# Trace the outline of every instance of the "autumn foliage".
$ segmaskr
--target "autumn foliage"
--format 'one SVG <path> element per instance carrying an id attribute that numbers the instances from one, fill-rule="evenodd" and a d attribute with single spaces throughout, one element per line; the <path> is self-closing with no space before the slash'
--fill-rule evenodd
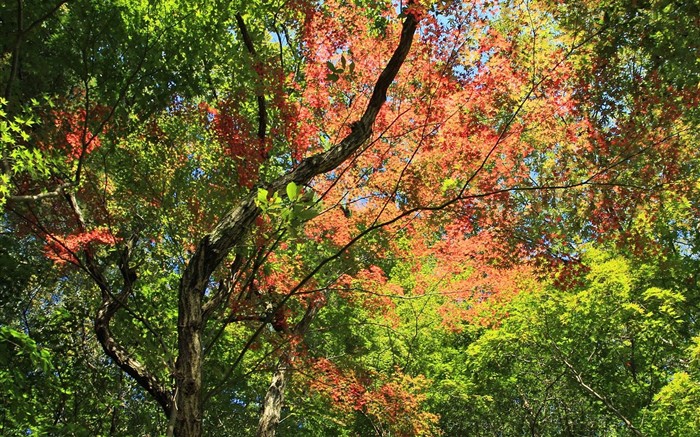
<path id="1" fill-rule="evenodd" d="M 53 7 L 26 0 L 1 15 L 4 36 L 2 62 L 0 208 L 9 250 L 0 261 L 30 259 L 52 273 L 43 278 L 11 269 L 27 296 L 25 315 L 11 320 L 30 335 L 34 328 L 29 312 L 50 319 L 66 304 L 89 336 L 59 340 L 72 353 L 79 343 L 82 359 L 64 365 L 88 374 L 103 366 L 112 373 L 103 390 L 150 425 L 136 434 L 204 435 L 213 431 L 321 435 L 461 435 L 477 417 L 485 435 L 548 435 L 556 430 L 572 434 L 641 433 L 643 414 L 664 414 L 654 399 L 674 370 L 694 375 L 682 357 L 697 332 L 689 323 L 697 315 L 678 311 L 678 302 L 697 303 L 698 197 L 698 125 L 697 8 L 688 2 L 489 1 L 347 1 L 231 2 L 59 2 Z M 121 416 L 112 399 L 92 409 L 110 410 L 109 424 L 79 428 L 87 434 L 133 434 L 138 427 Z M 585 338 L 576 337 L 595 315 L 611 325 Z M 676 341 L 663 357 L 643 355 L 662 344 L 660 332 Z M 521 421 L 490 417 L 511 408 L 524 414 Z M 606 313 L 611 295 L 623 303 L 620 312 Z M 590 347 L 588 363 L 570 345 Z M 631 383 L 620 391 L 608 383 L 617 378 Z M 684 23 L 686 36 L 675 36 L 673 22 Z M 581 429 L 571 425 L 568 414 L 581 414 Z M 65 405 L 54 415 L 70 423 Z"/>

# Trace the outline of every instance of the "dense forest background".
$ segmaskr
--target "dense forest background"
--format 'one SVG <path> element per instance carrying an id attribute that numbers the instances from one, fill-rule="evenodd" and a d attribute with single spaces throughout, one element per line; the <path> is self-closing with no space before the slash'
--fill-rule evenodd
<path id="1" fill-rule="evenodd" d="M 249 435 L 268 436 L 700 436 L 700 109 L 700 4 L 695 0 L 407 0 L 203 0 L 3 0 L 0 19 L 0 435 L 153 436 Z"/>

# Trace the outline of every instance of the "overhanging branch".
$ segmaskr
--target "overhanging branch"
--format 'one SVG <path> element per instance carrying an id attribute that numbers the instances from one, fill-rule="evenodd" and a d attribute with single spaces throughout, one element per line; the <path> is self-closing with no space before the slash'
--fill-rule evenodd
<path id="1" fill-rule="evenodd" d="M 172 406 L 172 399 L 169 390 L 159 382 L 155 376 L 146 369 L 144 365 L 132 357 L 115 339 L 109 327 L 111 319 L 120 307 L 119 303 L 109 297 L 109 294 L 103 292 L 103 300 L 95 318 L 94 326 L 97 338 L 106 354 L 115 361 L 119 367 L 133 378 L 136 382 L 153 396 L 164 411 L 166 416 L 170 414 Z"/>
<path id="2" fill-rule="evenodd" d="M 413 15 L 408 15 L 403 23 L 400 41 L 391 58 L 377 80 L 371 97 L 361 119 L 353 124 L 353 130 L 340 143 L 325 152 L 314 155 L 303 160 L 298 167 L 269 184 L 270 191 L 283 191 L 288 183 L 294 182 L 300 185 L 306 184 L 314 177 L 332 170 L 352 155 L 372 135 L 372 127 L 381 108 L 385 102 L 388 89 L 395 79 L 409 52 L 418 21 Z M 211 274 L 236 244 L 240 243 L 247 234 L 254 221 L 261 212 L 255 203 L 257 192 L 251 192 L 238 206 L 225 215 L 212 232 L 201 240 L 183 275 L 182 287 L 201 294 L 205 288 Z"/>
<path id="3" fill-rule="evenodd" d="M 112 333 L 109 326 L 113 317 L 120 308 L 124 307 L 123 303 L 132 290 L 132 283 L 135 278 L 131 278 L 128 264 L 129 252 L 134 240 L 129 240 L 124 251 L 121 269 L 125 281 L 124 288 L 118 296 L 114 294 L 102 270 L 94 258 L 89 246 L 84 249 L 85 261 L 85 268 L 101 291 L 102 302 L 95 316 L 94 325 L 96 336 L 106 354 L 124 371 L 132 377 L 153 396 L 168 416 L 171 412 L 173 403 L 169 390 L 159 382 L 158 378 L 136 359 L 121 345 L 117 342 Z M 68 193 L 66 198 L 74 213 L 82 231 L 86 231 L 87 225 L 74 193 Z"/>

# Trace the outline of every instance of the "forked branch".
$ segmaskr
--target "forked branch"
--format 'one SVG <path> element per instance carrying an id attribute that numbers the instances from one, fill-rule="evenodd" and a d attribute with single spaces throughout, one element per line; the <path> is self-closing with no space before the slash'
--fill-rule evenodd
<path id="1" fill-rule="evenodd" d="M 378 78 L 372 95 L 361 119 L 353 124 L 353 130 L 341 142 L 325 152 L 317 154 L 302 160 L 298 167 L 272 182 L 268 187 L 271 192 L 283 191 L 287 184 L 294 182 L 300 185 L 305 185 L 314 177 L 334 169 L 358 150 L 360 146 L 370 138 L 373 124 L 386 99 L 388 89 L 395 79 L 409 52 L 418 21 L 413 15 L 408 15 L 403 24 L 400 41 L 387 65 Z M 240 243 L 261 211 L 255 204 L 257 192 L 251 192 L 238 206 L 226 214 L 211 233 L 201 240 L 184 273 L 182 287 L 203 292 L 212 273 L 234 246 Z"/>

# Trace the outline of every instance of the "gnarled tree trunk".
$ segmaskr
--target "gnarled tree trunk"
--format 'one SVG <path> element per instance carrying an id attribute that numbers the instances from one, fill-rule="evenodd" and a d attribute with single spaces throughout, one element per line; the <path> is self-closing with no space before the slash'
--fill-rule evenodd
<path id="1" fill-rule="evenodd" d="M 290 357 L 286 354 L 280 360 L 273 374 L 271 383 L 264 398 L 257 436 L 260 437 L 275 437 L 276 428 L 281 418 L 281 412 L 284 402 L 284 393 L 290 376 L 291 370 L 288 360 Z"/>
<path id="2" fill-rule="evenodd" d="M 178 437 L 200 437 L 202 433 L 202 375 L 203 353 L 201 339 L 206 320 L 203 309 L 213 302 L 217 305 L 226 300 L 216 296 L 204 303 L 204 294 L 212 273 L 235 247 L 245 240 L 261 210 L 255 204 L 257 192 L 252 193 L 224 216 L 211 233 L 202 239 L 187 266 L 180 283 L 178 325 L 178 358 L 176 364 L 176 402 L 174 435 Z M 306 158 L 293 170 L 277 179 L 267 186 L 269 192 L 283 192 L 290 181 L 300 185 L 306 185 L 311 179 L 334 169 L 351 156 L 370 138 L 375 120 L 387 97 L 387 89 L 394 80 L 410 49 L 418 21 L 413 15 L 409 14 L 404 21 L 400 41 L 387 65 L 380 75 L 361 120 L 353 123 L 352 132 L 330 150 Z"/>

